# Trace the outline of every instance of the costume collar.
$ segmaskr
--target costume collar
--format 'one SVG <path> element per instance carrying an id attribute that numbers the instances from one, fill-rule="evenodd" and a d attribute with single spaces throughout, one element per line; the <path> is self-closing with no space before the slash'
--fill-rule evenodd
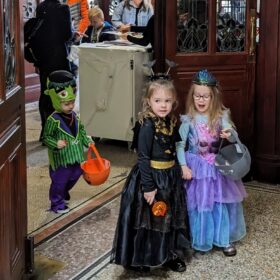
<path id="1" fill-rule="evenodd" d="M 63 118 L 59 112 L 54 112 L 52 116 L 54 119 L 59 121 L 59 128 L 71 136 L 71 137 L 76 138 L 76 137 L 78 134 L 78 121 L 76 115 L 76 114 L 73 110 L 72 114 L 73 113 L 76 131 L 76 136 L 74 135 L 73 134 L 69 127 L 66 124 Z"/>

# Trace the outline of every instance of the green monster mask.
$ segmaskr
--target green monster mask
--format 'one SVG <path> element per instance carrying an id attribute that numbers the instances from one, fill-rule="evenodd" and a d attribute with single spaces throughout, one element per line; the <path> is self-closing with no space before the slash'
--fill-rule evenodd
<path id="1" fill-rule="evenodd" d="M 51 73 L 47 81 L 47 88 L 44 93 L 45 94 L 50 96 L 54 109 L 58 112 L 62 112 L 61 106 L 61 102 L 66 102 L 70 101 L 75 100 L 76 97 L 75 92 L 76 88 L 76 84 L 75 80 L 72 75 L 72 74 L 66 71 L 56 71 Z"/>

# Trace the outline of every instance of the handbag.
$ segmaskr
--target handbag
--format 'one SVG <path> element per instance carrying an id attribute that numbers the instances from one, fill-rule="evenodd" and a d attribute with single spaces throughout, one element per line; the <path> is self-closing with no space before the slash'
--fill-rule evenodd
<path id="1" fill-rule="evenodd" d="M 38 63 L 39 61 L 39 56 L 38 54 L 39 50 L 37 46 L 36 45 L 36 36 L 38 33 L 40 28 L 44 22 L 44 18 L 37 17 L 33 17 L 26 21 L 24 25 L 24 58 L 30 63 Z"/>
<path id="2" fill-rule="evenodd" d="M 223 140 L 225 139 L 222 139 L 218 152 L 215 158 L 215 165 L 221 174 L 234 180 L 239 180 L 243 177 L 249 172 L 251 164 L 251 157 L 247 147 L 243 144 L 241 142 L 236 131 L 232 128 L 230 131 L 235 139 L 236 143 L 230 144 L 222 148 Z"/>

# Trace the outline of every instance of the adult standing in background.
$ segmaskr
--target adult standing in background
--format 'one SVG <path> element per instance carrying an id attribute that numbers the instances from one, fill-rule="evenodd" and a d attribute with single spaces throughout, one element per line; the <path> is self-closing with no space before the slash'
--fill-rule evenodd
<path id="1" fill-rule="evenodd" d="M 70 54 L 71 52 L 71 46 L 74 45 L 79 45 L 82 38 L 90 23 L 89 21 L 88 14 L 89 8 L 88 4 L 88 0 L 60 0 L 61 3 L 69 5 L 72 23 L 72 27 L 75 32 L 75 37 L 73 41 L 68 45 Z M 78 77 L 78 67 L 70 58 L 71 71 L 74 75 L 77 79 Z M 76 101 L 76 105 L 75 110 L 79 110 L 79 91 L 77 88 Z M 77 84 L 79 84 L 78 82 L 77 80 Z"/>
<path id="2" fill-rule="evenodd" d="M 77 31 L 81 33 L 84 33 L 90 23 L 88 17 L 88 12 L 89 8 L 87 0 L 60 0 L 61 3 L 66 4 L 70 7 L 71 18 L 74 24 L 74 28 L 76 32 Z"/>
<path id="3" fill-rule="evenodd" d="M 42 125 L 42 129 L 40 139 L 41 140 L 43 130 L 47 118 L 54 110 L 49 96 L 45 95 L 44 92 L 46 90 L 47 78 L 51 72 L 58 70 L 63 70 L 70 71 L 70 64 L 67 58 L 68 54 L 68 43 L 72 38 L 73 34 L 69 7 L 67 5 L 61 4 L 59 0 L 45 0 L 38 5 L 36 11 L 36 16 L 44 18 L 44 22 L 36 34 L 36 49 L 40 50 L 39 55 L 38 63 L 35 64 L 39 71 L 41 90 L 39 101 L 39 108 Z"/>
<path id="4" fill-rule="evenodd" d="M 150 0 L 123 0 L 115 9 L 112 18 L 112 22 L 114 26 L 121 29 L 123 26 L 129 24 L 129 25 L 138 26 L 146 26 L 149 20 L 154 13 L 154 10 Z"/>
<path id="5" fill-rule="evenodd" d="M 120 31 L 125 32 L 142 33 L 143 35 L 142 37 L 138 37 L 131 35 L 127 33 L 122 34 L 121 37 L 122 39 L 127 40 L 135 44 L 146 46 L 150 43 L 153 49 L 154 45 L 154 14 L 149 20 L 147 26 L 145 27 L 136 26 L 132 26 L 126 25 L 127 26 Z"/>

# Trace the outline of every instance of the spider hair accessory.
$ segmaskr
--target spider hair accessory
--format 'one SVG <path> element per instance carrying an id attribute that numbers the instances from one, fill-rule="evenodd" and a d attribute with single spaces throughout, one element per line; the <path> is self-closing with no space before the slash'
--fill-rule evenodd
<path id="1" fill-rule="evenodd" d="M 194 77 L 192 82 L 195 84 L 199 85 L 212 86 L 216 86 L 218 85 L 218 81 L 216 79 L 207 69 L 203 69 L 196 73 Z"/>
<path id="2" fill-rule="evenodd" d="M 152 68 L 154 65 L 156 61 L 157 60 L 150 61 L 142 65 L 150 69 L 151 73 L 150 77 L 149 75 L 150 81 L 154 81 L 162 79 L 163 80 L 170 80 L 171 78 L 169 74 L 170 69 L 177 66 L 178 65 L 174 62 L 167 59 L 165 61 L 168 66 L 168 70 L 164 73 L 155 73 Z"/>

